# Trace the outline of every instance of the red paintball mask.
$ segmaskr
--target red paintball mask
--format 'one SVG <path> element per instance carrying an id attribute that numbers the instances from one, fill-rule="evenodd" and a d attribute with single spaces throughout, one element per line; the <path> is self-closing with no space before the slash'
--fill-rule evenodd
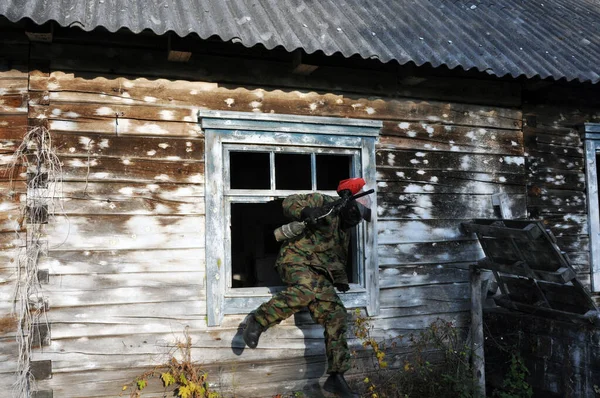
<path id="1" fill-rule="evenodd" d="M 351 178 L 340 181 L 337 190 L 338 194 L 342 196 L 341 192 L 347 190 L 351 191 L 350 192 L 352 196 L 358 193 L 366 183 L 363 178 Z"/>
<path id="2" fill-rule="evenodd" d="M 344 229 L 357 225 L 362 220 L 371 221 L 371 202 L 368 195 L 352 201 L 348 203 L 341 213 L 342 221 L 342 225 Z M 358 194 L 362 189 L 366 183 L 363 178 L 352 178 L 340 181 L 337 190 L 338 194 L 342 197 L 354 195 Z"/>

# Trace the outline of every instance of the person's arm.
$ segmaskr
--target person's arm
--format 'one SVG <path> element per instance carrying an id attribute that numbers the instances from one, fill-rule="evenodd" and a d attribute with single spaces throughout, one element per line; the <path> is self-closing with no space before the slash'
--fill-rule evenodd
<path id="1" fill-rule="evenodd" d="M 325 203 L 323 195 L 319 193 L 313 193 L 309 194 L 299 194 L 291 195 L 284 199 L 282 206 L 283 206 L 283 211 L 285 216 L 292 218 L 296 220 L 304 221 L 301 215 L 303 209 L 307 207 L 311 208 L 315 208 L 320 207 Z"/>

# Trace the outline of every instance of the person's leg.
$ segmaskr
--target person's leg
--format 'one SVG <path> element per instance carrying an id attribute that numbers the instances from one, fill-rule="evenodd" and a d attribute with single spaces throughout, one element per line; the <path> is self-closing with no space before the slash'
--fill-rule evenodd
<path id="1" fill-rule="evenodd" d="M 316 274 L 308 266 L 293 264 L 282 264 L 279 271 L 283 281 L 288 285 L 286 289 L 277 293 L 268 301 L 259 306 L 255 312 L 254 316 L 258 323 L 265 329 L 286 319 L 297 312 L 308 306 L 315 296 L 312 288 Z"/>
<path id="2" fill-rule="evenodd" d="M 347 323 L 347 312 L 341 300 L 335 294 L 335 298 L 330 301 L 317 300 L 309 306 L 313 319 L 324 327 L 324 335 L 328 364 L 327 373 L 337 372 L 342 373 L 346 372 L 350 367 L 350 354 L 346 339 Z"/>
<path id="3" fill-rule="evenodd" d="M 344 306 L 331 283 L 326 277 L 318 281 L 318 286 L 315 290 L 316 294 L 316 300 L 309 305 L 309 309 L 314 320 L 323 326 L 325 330 L 324 332 L 326 351 L 328 364 L 327 373 L 330 375 L 323 386 L 325 390 L 346 397 L 354 398 L 359 396 L 350 389 L 343 375 L 350 367 L 350 354 L 346 339 L 347 323 L 347 313 Z"/>
<path id="4" fill-rule="evenodd" d="M 268 301 L 259 306 L 255 312 L 247 317 L 247 324 L 243 336 L 246 343 L 251 349 L 257 346 L 259 337 L 262 332 L 273 325 L 278 323 L 306 307 L 314 300 L 314 293 L 312 290 L 314 283 L 316 273 L 306 266 L 295 264 L 282 264 L 278 268 L 281 278 L 288 286 L 286 289 L 277 293 Z"/>

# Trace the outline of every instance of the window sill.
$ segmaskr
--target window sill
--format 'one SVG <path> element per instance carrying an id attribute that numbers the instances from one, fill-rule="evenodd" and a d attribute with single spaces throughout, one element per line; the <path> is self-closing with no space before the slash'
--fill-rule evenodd
<path id="1" fill-rule="evenodd" d="M 277 291 L 273 290 L 270 293 L 269 289 L 275 288 L 242 288 L 227 292 L 224 298 L 224 315 L 243 314 L 248 313 L 254 310 L 260 305 L 268 300 Z M 351 285 L 351 290 L 345 293 L 337 293 L 347 309 L 362 307 L 366 307 L 369 302 L 368 292 L 365 288 L 358 285 Z M 261 294 L 256 289 L 265 289 Z M 279 291 L 284 287 L 278 287 Z"/>

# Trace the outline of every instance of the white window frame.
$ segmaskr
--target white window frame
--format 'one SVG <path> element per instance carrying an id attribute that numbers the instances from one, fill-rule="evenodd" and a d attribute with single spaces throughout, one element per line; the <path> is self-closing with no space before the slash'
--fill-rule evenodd
<path id="1" fill-rule="evenodd" d="M 206 274 L 207 320 L 209 326 L 219 326 L 224 315 L 248 313 L 270 298 L 276 290 L 271 287 L 231 288 L 230 236 L 228 232 L 231 221 L 230 214 L 230 203 L 264 202 L 281 198 L 294 193 L 307 193 L 312 191 L 290 191 L 276 190 L 274 186 L 257 196 L 255 190 L 234 190 L 229 189 L 228 153 L 232 150 L 268 148 L 292 148 L 298 151 L 351 154 L 353 161 L 353 172 L 367 181 L 366 189 L 376 188 L 375 145 L 382 125 L 381 121 L 373 121 L 339 118 L 215 111 L 200 111 L 197 116 L 205 135 L 206 253 Z M 376 195 L 370 195 L 373 205 L 372 222 L 361 223 L 358 232 L 359 246 L 357 264 L 359 268 L 357 284 L 352 284 L 349 292 L 339 295 L 347 308 L 366 308 L 369 315 L 379 314 L 379 282 L 377 252 L 377 234 Z M 313 191 L 317 188 L 313 177 Z"/>
<path id="2" fill-rule="evenodd" d="M 585 123 L 585 130 L 586 173 L 586 184 L 588 208 L 588 221 L 589 231 L 591 283 L 591 292 L 600 292 L 600 214 L 598 193 L 599 183 L 597 156 L 600 152 L 600 124 L 594 123 Z"/>

